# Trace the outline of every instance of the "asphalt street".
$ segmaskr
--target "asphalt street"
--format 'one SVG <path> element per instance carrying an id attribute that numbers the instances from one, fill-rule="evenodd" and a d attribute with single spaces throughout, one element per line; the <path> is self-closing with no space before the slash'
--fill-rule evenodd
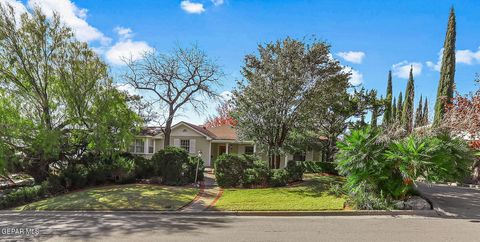
<path id="1" fill-rule="evenodd" d="M 430 217 L 400 216 L 342 216 L 290 217 L 208 216 L 120 213 L 93 213 L 51 212 L 18 214 L 20 213 L 0 213 L 0 241 L 11 239 L 46 241 L 173 241 L 410 241 L 479 241 L 480 219 L 461 219 Z"/>

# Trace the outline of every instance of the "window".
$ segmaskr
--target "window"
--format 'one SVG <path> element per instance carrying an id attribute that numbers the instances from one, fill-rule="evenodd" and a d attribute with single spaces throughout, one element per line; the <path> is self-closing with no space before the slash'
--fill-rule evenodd
<path id="1" fill-rule="evenodd" d="M 245 154 L 249 154 L 250 155 L 254 154 L 254 147 L 252 146 L 246 146 L 245 149 Z"/>
<path id="2" fill-rule="evenodd" d="M 152 139 L 149 140 L 148 153 L 152 154 L 153 152 L 154 154 L 154 142 L 156 142 Z"/>
<path id="3" fill-rule="evenodd" d="M 188 152 L 190 152 L 190 140 L 180 140 L 180 147 L 184 149 Z"/>
<path id="4" fill-rule="evenodd" d="M 142 139 L 135 139 L 135 140 L 134 144 L 129 148 L 130 152 L 135 153 L 144 153 L 144 140 Z"/>

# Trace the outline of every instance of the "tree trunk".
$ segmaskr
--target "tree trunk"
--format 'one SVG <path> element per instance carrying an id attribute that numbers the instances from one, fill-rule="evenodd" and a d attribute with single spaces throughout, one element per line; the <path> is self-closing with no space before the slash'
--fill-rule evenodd
<path id="1" fill-rule="evenodd" d="M 473 166 L 472 183 L 476 184 L 480 184 L 480 159 L 477 159 L 474 164 Z"/>
<path id="2" fill-rule="evenodd" d="M 47 179 L 49 174 L 48 171 L 48 166 L 49 168 L 48 162 L 42 161 L 38 162 L 35 162 L 30 165 L 27 168 L 26 166 L 26 171 L 28 175 L 32 176 L 36 184 L 43 182 Z"/>

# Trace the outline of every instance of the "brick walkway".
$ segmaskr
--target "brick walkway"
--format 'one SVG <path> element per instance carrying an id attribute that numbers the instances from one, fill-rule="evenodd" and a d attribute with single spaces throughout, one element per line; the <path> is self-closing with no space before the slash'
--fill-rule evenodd
<path id="1" fill-rule="evenodd" d="M 201 184 L 201 189 L 199 194 L 194 200 L 194 201 L 182 209 L 181 208 L 181 212 L 198 212 L 205 211 L 214 206 L 217 201 L 222 195 L 223 191 L 217 184 L 213 172 L 209 171 L 204 173 L 204 181 L 202 185 Z"/>

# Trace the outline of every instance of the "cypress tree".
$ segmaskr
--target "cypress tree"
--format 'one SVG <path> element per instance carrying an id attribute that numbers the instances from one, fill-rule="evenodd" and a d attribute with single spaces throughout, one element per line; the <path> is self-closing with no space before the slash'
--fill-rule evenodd
<path id="1" fill-rule="evenodd" d="M 423 98 L 421 95 L 419 102 L 419 103 L 416 110 L 415 119 L 415 123 L 414 127 L 419 127 L 423 126 L 423 106 L 422 108 L 423 102 Z"/>
<path id="2" fill-rule="evenodd" d="M 424 126 L 429 124 L 429 114 L 428 101 L 426 97 L 425 102 L 423 108 L 424 108 L 423 113 L 423 118 L 422 125 L 424 125 Z"/>
<path id="3" fill-rule="evenodd" d="M 398 122 L 400 123 L 402 119 L 403 104 L 402 101 L 403 101 L 402 92 L 400 92 L 397 103 L 397 108 L 396 113 L 397 113 L 396 117 Z"/>
<path id="4" fill-rule="evenodd" d="M 406 89 L 405 96 L 405 100 L 403 104 L 403 109 L 401 123 L 402 125 L 409 134 L 413 131 L 413 126 L 414 98 L 414 88 L 413 69 L 413 65 L 410 70 L 409 78 Z"/>
<path id="5" fill-rule="evenodd" d="M 435 106 L 434 122 L 433 125 L 438 127 L 443 118 L 445 110 L 445 105 L 451 103 L 451 99 L 453 98 L 454 81 L 455 73 L 455 53 L 456 31 L 456 23 L 454 9 L 452 6 L 450 13 L 444 45 L 443 54 L 441 65 L 440 76 Z"/>
<path id="6" fill-rule="evenodd" d="M 392 123 L 396 121 L 397 115 L 397 108 L 396 103 L 396 99 L 394 96 L 393 102 L 391 107 L 392 113 L 391 121 Z"/>
<path id="7" fill-rule="evenodd" d="M 372 90 L 370 93 L 369 97 L 371 104 L 371 111 L 372 109 L 371 118 L 371 125 L 372 127 L 376 127 L 377 126 L 378 112 L 378 107 L 379 109 L 378 103 L 379 105 L 377 98 L 377 92 L 376 90 Z"/>
<path id="8" fill-rule="evenodd" d="M 386 102 L 384 114 L 382 123 L 385 125 L 391 123 L 392 117 L 392 75 L 391 71 L 389 71 L 387 83 L 386 98 L 385 102 Z"/>

